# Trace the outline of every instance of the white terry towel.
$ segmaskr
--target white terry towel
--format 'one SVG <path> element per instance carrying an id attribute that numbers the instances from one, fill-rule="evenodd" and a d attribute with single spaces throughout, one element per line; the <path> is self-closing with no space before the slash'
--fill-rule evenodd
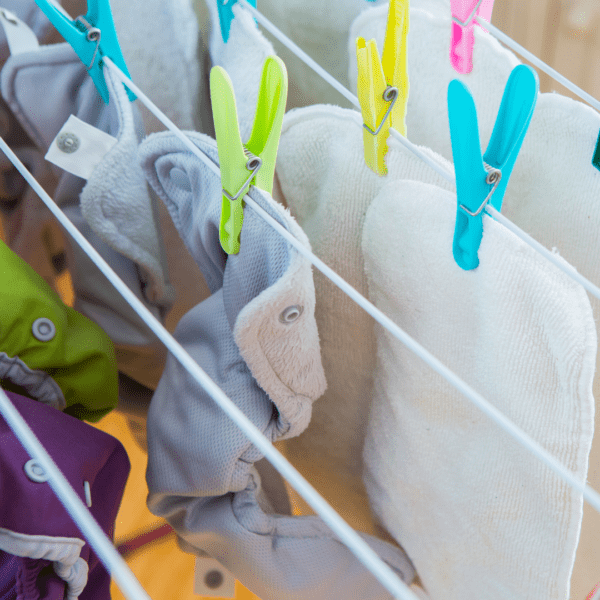
<path id="1" fill-rule="evenodd" d="M 363 232 L 363 249 L 371 299 L 388 316 L 545 448 L 584 483 L 593 431 L 594 405 L 592 389 L 597 341 L 590 303 L 581 287 L 486 215 L 478 269 L 463 272 L 454 261 L 451 251 L 456 211 L 455 194 L 415 181 L 391 181 L 384 187 L 368 209 Z M 582 516 L 582 493 L 576 493 L 387 331 L 377 325 L 376 385 L 365 449 L 366 485 L 377 515 L 412 559 L 431 600 L 516 600 L 523 599 L 566 600 Z"/>
<path id="2" fill-rule="evenodd" d="M 556 248 L 564 258 L 595 284 L 600 286 L 600 173 L 591 163 L 600 126 L 600 115 L 587 105 L 555 93 L 539 95 L 535 111 L 508 185 L 502 213 L 548 249 Z M 455 77 L 466 83 L 476 100 L 483 149 L 487 146 L 502 95 L 502 89 L 512 69 L 519 61 L 510 51 L 501 47 L 491 35 L 475 27 L 474 68 L 470 75 L 457 76 L 448 58 L 450 31 L 450 13 L 432 15 L 415 9 L 411 13 L 408 56 L 411 87 L 407 115 L 407 135 L 413 142 L 427 145 L 447 158 L 452 159 L 446 95 L 447 85 Z M 600 515 L 586 504 L 580 545 L 573 580 L 574 597 L 584 597 L 598 580 L 596 554 L 597 542 L 600 537 Z M 379 7 L 362 14 L 353 24 L 349 44 L 356 35 L 374 36 L 382 44 L 386 23 L 386 8 Z M 600 436 L 596 436 L 591 454 L 589 484 L 600 490 Z M 600 315 L 600 301 L 590 297 L 595 316 Z M 600 399 L 600 376 L 594 381 L 594 397 Z M 597 416 L 596 431 L 600 430 L 600 421 Z"/>
<path id="3" fill-rule="evenodd" d="M 276 171 L 282 194 L 281 198 L 288 206 L 309 238 L 314 253 L 365 296 L 367 291 L 360 240 L 364 216 L 370 203 L 386 180 L 377 176 L 366 165 L 364 158 L 362 120 L 358 112 L 331 106 L 315 106 L 290 111 L 284 118 Z M 372 533 L 372 522 L 362 478 L 362 447 L 373 388 L 375 342 L 372 318 L 324 275 L 315 270 L 316 316 L 321 342 L 321 349 L 328 387 L 324 395 L 314 406 L 310 425 L 302 435 L 286 442 L 289 457 L 327 499 L 354 527 Z M 394 140 L 390 140 L 391 149 L 388 158 L 389 178 L 409 177 L 449 188 L 449 184 Z"/>
<path id="4" fill-rule="evenodd" d="M 193 129 L 196 125 L 196 111 L 199 89 L 202 79 L 202 64 L 198 59 L 199 26 L 190 0 L 111 0 L 112 11 L 121 48 L 133 81 L 145 92 L 162 111 L 182 129 Z M 139 102 L 147 133 L 164 130 L 164 126 Z"/>

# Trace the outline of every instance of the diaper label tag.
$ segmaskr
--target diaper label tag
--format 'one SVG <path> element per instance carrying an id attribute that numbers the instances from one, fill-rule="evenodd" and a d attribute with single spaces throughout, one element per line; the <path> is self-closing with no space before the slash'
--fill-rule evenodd
<path id="1" fill-rule="evenodd" d="M 216 560 L 212 558 L 203 556 L 201 557 L 196 557 L 194 594 L 201 596 L 213 598 L 226 598 L 231 599 L 235 598 L 235 578 Z"/>
<path id="2" fill-rule="evenodd" d="M 39 43 L 35 34 L 26 23 L 22 21 L 12 12 L 4 8 L 0 8 L 0 23 L 4 30 L 11 55 L 15 55 L 26 52 L 38 50 Z"/>
<path id="3" fill-rule="evenodd" d="M 86 180 L 89 179 L 95 169 L 102 161 L 106 155 L 114 146 L 118 140 L 112 136 L 82 121 L 75 116 L 71 115 L 52 143 L 45 157 L 48 161 L 73 174 Z"/>

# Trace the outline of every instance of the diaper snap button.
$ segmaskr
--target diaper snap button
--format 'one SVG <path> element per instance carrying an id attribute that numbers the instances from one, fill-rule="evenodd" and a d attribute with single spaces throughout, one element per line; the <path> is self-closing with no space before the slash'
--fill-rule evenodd
<path id="1" fill-rule="evenodd" d="M 44 318 L 39 318 L 34 321 L 32 328 L 32 332 L 35 338 L 39 340 L 44 342 L 52 340 L 56 334 L 56 328 L 54 324 L 50 319 Z"/>
<path id="2" fill-rule="evenodd" d="M 298 319 L 301 315 L 303 311 L 303 307 L 299 305 L 294 305 L 284 309 L 280 315 L 279 320 L 283 323 L 287 324 L 292 323 Z"/>
<path id="3" fill-rule="evenodd" d="M 43 468 L 35 459 L 30 459 L 24 466 L 24 470 L 28 478 L 32 481 L 38 483 L 43 483 L 48 480 L 48 476 Z"/>
<path id="4" fill-rule="evenodd" d="M 78 136 L 72 133 L 64 132 L 58 136 L 56 140 L 56 144 L 61 151 L 68 154 L 73 153 L 77 151 L 80 145 L 80 140 Z"/>

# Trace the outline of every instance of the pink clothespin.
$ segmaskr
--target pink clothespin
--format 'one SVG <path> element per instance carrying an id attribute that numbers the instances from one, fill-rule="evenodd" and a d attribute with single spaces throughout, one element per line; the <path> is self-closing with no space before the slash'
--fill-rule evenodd
<path id="1" fill-rule="evenodd" d="M 454 69 L 459 73 L 464 74 L 471 73 L 473 66 L 472 60 L 474 41 L 474 35 L 473 28 L 475 24 L 479 24 L 475 19 L 476 15 L 490 22 L 494 3 L 494 0 L 451 0 L 452 24 L 452 32 L 450 52 L 450 59 Z"/>

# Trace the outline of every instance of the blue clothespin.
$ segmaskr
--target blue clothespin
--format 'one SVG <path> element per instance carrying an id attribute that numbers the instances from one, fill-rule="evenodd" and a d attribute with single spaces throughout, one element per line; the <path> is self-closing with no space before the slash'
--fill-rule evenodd
<path id="1" fill-rule="evenodd" d="M 63 37 L 73 48 L 86 67 L 105 103 L 109 103 L 109 94 L 102 70 L 102 57 L 107 56 L 129 77 L 128 71 L 119 44 L 110 7 L 109 0 L 87 0 L 88 10 L 86 15 L 72 20 L 48 0 L 35 0 L 36 3 Z M 135 100 L 135 95 L 127 89 L 130 100 Z"/>
<path id="2" fill-rule="evenodd" d="M 231 23 L 234 18 L 232 7 L 238 0 L 216 0 L 218 11 L 222 36 L 224 43 L 228 42 Z M 247 0 L 250 5 L 256 8 L 256 0 Z"/>
<path id="3" fill-rule="evenodd" d="M 479 265 L 478 252 L 483 233 L 483 211 L 489 201 L 496 210 L 501 211 L 503 196 L 534 111 L 540 82 L 534 70 L 525 65 L 520 65 L 513 69 L 506 86 L 497 118 L 486 152 L 482 157 L 475 104 L 467 86 L 455 79 L 448 86 L 448 106 L 452 147 L 456 176 L 457 202 L 457 215 L 453 246 L 453 255 L 458 265 L 465 270 L 475 269 Z"/>

